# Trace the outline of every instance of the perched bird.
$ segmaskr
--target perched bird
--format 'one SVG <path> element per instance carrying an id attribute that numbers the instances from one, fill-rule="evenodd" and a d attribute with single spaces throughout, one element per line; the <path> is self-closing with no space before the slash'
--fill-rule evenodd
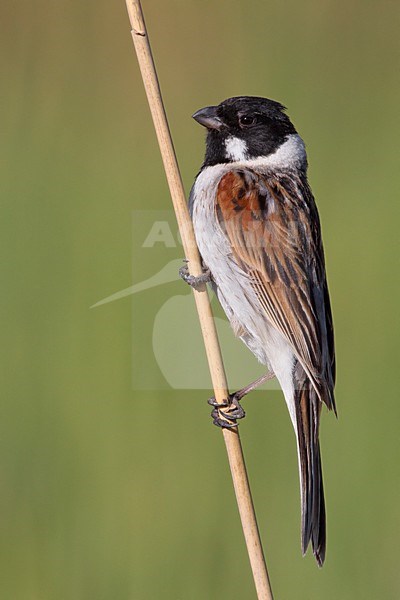
<path id="1" fill-rule="evenodd" d="M 335 362 L 333 327 L 318 212 L 307 179 L 307 158 L 304 143 L 279 102 L 263 98 L 242 96 L 228 99 L 217 106 L 206 107 L 196 112 L 192 117 L 207 129 L 205 160 L 192 188 L 189 203 L 196 239 L 205 269 L 204 275 L 197 278 L 190 276 L 185 267 L 180 275 L 195 287 L 210 279 L 235 334 L 268 369 L 268 373 L 219 404 L 212 398 L 214 423 L 221 426 L 235 426 L 237 419 L 245 415 L 238 401 L 247 393 L 274 374 L 280 383 L 296 434 L 300 477 L 302 526 L 301 533 L 303 554 L 310 542 L 319 567 L 324 563 L 326 543 L 325 510 L 319 440 L 319 426 L 322 403 L 336 412 L 334 396 Z"/>

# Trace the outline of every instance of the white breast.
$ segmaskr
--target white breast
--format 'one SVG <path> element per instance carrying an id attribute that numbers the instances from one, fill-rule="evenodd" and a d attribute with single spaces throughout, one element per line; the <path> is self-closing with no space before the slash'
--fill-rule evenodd
<path id="1" fill-rule="evenodd" d="M 219 299 L 230 321 L 237 319 L 240 325 L 246 330 L 256 335 L 257 326 L 254 320 L 252 306 L 256 301 L 255 295 L 250 285 L 248 276 L 238 265 L 234 259 L 228 239 L 222 230 L 216 217 L 215 204 L 215 194 L 221 177 L 232 168 L 230 163 L 206 168 L 201 172 L 196 181 L 193 192 L 194 198 L 192 217 L 196 239 L 200 252 L 205 263 L 210 270 L 217 286 Z"/>

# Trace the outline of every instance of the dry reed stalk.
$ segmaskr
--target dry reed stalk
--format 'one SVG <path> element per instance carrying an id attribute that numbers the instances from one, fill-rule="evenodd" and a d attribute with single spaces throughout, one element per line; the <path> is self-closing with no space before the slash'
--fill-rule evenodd
<path id="1" fill-rule="evenodd" d="M 190 272 L 194 276 L 202 274 L 202 267 L 188 210 L 183 186 L 164 108 L 157 76 L 141 7 L 140 0 L 126 0 L 132 31 L 132 36 L 157 137 L 174 208 Z M 231 429 L 222 429 L 244 534 L 257 593 L 258 600 L 273 600 L 272 592 L 256 520 L 238 429 L 235 427 Z M 205 284 L 201 290 L 193 290 L 200 323 L 216 400 L 220 402 L 227 398 L 228 387 L 217 334 L 207 291 Z"/>

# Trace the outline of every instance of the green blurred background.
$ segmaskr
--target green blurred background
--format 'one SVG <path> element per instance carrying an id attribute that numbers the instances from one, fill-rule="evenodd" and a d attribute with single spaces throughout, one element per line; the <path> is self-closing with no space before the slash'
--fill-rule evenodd
<path id="1" fill-rule="evenodd" d="M 163 266 L 162 254 L 132 265 L 132 211 L 139 209 L 166 210 L 170 201 L 130 37 L 124 1 L 18 2 L 2 1 L 1 61 L 4 78 L 2 89 L 2 214 L 0 233 L 2 263 L 1 364 L 4 371 L 0 426 L 0 598 L 7 600 L 156 600 L 251 599 L 255 595 L 220 431 L 212 427 L 205 401 L 210 391 L 170 391 L 150 364 L 155 391 L 136 390 L 133 371 L 141 350 L 149 352 L 154 314 L 170 296 L 189 293 L 179 281 L 90 310 L 94 302 L 149 276 Z M 259 392 L 244 403 L 249 412 L 241 431 L 261 531 L 276 599 L 394 600 L 400 598 L 399 551 L 399 443 L 400 405 L 398 391 L 398 158 L 400 86 L 399 77 L 399 2 L 333 1 L 144 0 L 144 8 L 184 181 L 188 190 L 203 157 L 204 134 L 189 117 L 196 109 L 237 94 L 262 95 L 283 101 L 308 146 L 311 183 L 320 208 L 337 337 L 339 421 L 325 413 L 321 432 L 328 516 L 328 552 L 325 568 L 318 570 L 310 553 L 303 559 L 300 552 L 297 459 L 289 417 L 279 391 Z M 189 351 L 197 329 L 187 337 Z"/>

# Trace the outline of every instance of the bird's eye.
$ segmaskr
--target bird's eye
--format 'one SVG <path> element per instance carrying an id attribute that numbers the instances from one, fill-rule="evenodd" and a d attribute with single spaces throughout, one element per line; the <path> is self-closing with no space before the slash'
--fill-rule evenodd
<path id="1" fill-rule="evenodd" d="M 249 126 L 255 123 L 255 119 L 256 120 L 254 116 L 245 115 L 241 115 L 243 116 L 239 117 L 239 124 L 242 126 Z"/>

